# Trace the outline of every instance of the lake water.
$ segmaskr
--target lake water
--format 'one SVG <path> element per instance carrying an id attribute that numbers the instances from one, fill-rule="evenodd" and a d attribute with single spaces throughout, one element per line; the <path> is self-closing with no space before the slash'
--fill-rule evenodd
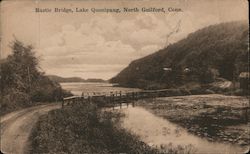
<path id="1" fill-rule="evenodd" d="M 242 154 L 247 151 L 247 149 L 236 145 L 220 143 L 212 142 L 207 141 L 207 140 L 191 134 L 189 133 L 183 128 L 160 117 L 156 116 L 145 109 L 141 107 L 127 107 L 129 108 L 124 108 L 120 111 L 125 114 L 125 118 L 123 119 L 122 126 L 133 133 L 139 136 L 141 140 L 151 146 L 157 147 L 159 148 L 164 147 L 169 148 L 178 149 L 184 153 L 191 152 L 189 153 L 206 154 Z"/>
<path id="2" fill-rule="evenodd" d="M 83 92 L 85 96 L 86 95 L 90 95 L 91 96 L 97 94 L 105 94 L 107 95 L 111 93 L 109 92 L 120 92 L 118 91 L 126 92 L 139 91 L 139 89 L 131 88 L 114 87 L 112 84 L 108 83 L 89 82 L 88 82 L 69 82 L 65 83 L 60 83 L 63 89 L 70 91 L 75 95 L 82 95 Z"/>
<path id="3" fill-rule="evenodd" d="M 156 116 L 145 109 L 141 107 L 135 107 L 129 106 L 128 108 L 124 105 L 120 111 L 126 114 L 122 121 L 122 126 L 126 129 L 139 136 L 141 140 L 151 146 L 160 148 L 164 147 L 169 148 L 177 148 L 184 151 L 185 154 L 188 150 L 190 153 L 207 154 L 241 154 L 248 150 L 247 149 L 236 145 L 221 143 L 210 142 L 205 139 L 196 136 L 189 133 L 184 129 L 175 124 L 170 122 L 167 120 L 160 117 Z M 95 92 L 97 94 L 108 94 L 111 92 L 120 91 L 124 92 L 135 91 L 139 91 L 139 89 L 128 88 L 114 87 L 108 83 L 83 83 L 61 83 L 62 87 L 67 90 L 71 91 L 75 95 L 81 95 L 82 93 L 91 95 Z M 117 106 L 116 109 L 120 109 Z"/>

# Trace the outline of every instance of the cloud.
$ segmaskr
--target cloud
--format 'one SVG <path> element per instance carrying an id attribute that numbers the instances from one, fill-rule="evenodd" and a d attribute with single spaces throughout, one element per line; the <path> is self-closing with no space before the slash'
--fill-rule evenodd
<path id="1" fill-rule="evenodd" d="M 160 48 L 161 50 L 160 46 L 154 45 L 150 45 L 143 47 L 141 50 L 141 55 L 144 56 L 151 54 L 159 50 Z"/>
<path id="2" fill-rule="evenodd" d="M 165 27 L 170 27 L 168 22 L 151 14 L 140 14 L 135 17 L 122 20 L 110 15 L 93 17 L 90 21 L 82 23 L 78 26 L 71 24 L 67 24 L 62 26 L 60 31 L 52 35 L 48 38 L 41 40 L 41 45 L 39 49 L 39 54 L 43 57 L 42 66 L 44 68 L 49 72 L 58 70 L 57 74 L 62 71 L 62 67 L 67 70 L 69 65 L 76 66 L 84 66 L 88 65 L 88 68 L 85 67 L 80 70 L 76 70 L 76 67 L 71 67 L 72 75 L 77 73 L 79 77 L 85 73 L 94 73 L 107 72 L 105 73 L 121 70 L 121 66 L 119 69 L 114 69 L 109 65 L 127 66 L 131 61 L 143 56 L 153 53 L 163 47 L 165 42 L 165 36 L 173 29 Z M 109 68 L 112 70 L 104 69 L 102 68 Z"/>
<path id="3" fill-rule="evenodd" d="M 133 60 L 153 53 L 166 46 L 170 43 L 174 43 L 182 38 L 187 36 L 187 34 L 207 25 L 214 24 L 220 22 L 219 18 L 214 15 L 207 15 L 201 19 L 197 13 L 195 14 L 191 11 L 185 9 L 185 13 L 168 14 L 161 16 L 159 14 L 139 13 L 132 16 L 122 17 L 109 14 L 94 16 L 90 19 L 83 21 L 79 24 L 69 23 L 62 25 L 58 31 L 47 38 L 42 39 L 39 50 L 39 54 L 43 56 L 42 67 L 46 69 L 49 72 L 62 73 L 59 71 L 63 71 L 62 67 L 73 75 L 84 76 L 104 73 L 106 78 L 109 71 L 110 75 L 109 78 L 120 70 L 121 70 L 121 66 L 125 67 Z M 78 70 L 75 68 L 78 66 L 89 66 Z M 110 65 L 119 65 L 119 69 L 115 69 Z M 71 67 L 71 71 L 66 68 L 70 65 L 76 67 Z M 180 29 L 177 31 L 177 27 Z"/>
<path id="4" fill-rule="evenodd" d="M 85 78 L 97 78 L 110 79 L 110 77 L 114 76 L 118 72 L 122 70 L 127 65 L 105 65 L 87 64 L 80 64 L 76 65 L 72 64 L 69 64 L 65 65 L 61 65 L 57 67 L 52 67 L 52 68 L 47 70 L 46 73 L 47 74 L 54 74 L 66 77 L 79 76 Z"/>

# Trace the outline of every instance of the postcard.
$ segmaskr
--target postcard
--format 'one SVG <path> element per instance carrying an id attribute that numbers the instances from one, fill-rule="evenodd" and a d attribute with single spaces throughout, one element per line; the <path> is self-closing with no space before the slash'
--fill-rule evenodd
<path id="1" fill-rule="evenodd" d="M 250 145 L 249 130 L 250 125 L 249 96 L 249 9 L 247 0 L 71 0 L 24 0 L 20 1 L 12 0 L 2 0 L 0 4 L 0 83 L 1 93 L 0 105 L 1 153 L 8 154 L 51 154 L 92 154 L 103 153 L 107 154 L 118 153 L 128 154 L 133 153 L 172 154 L 241 154 L 249 152 Z"/>

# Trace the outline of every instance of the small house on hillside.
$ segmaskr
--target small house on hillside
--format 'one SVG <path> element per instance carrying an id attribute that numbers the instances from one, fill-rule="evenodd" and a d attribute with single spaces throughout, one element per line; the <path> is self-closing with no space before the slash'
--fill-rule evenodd
<path id="1" fill-rule="evenodd" d="M 166 67 L 162 69 L 165 71 L 170 72 L 172 71 L 172 68 L 168 68 Z"/>
<path id="2" fill-rule="evenodd" d="M 244 90 L 248 90 L 248 88 L 250 84 L 249 80 L 250 72 L 241 72 L 239 76 L 240 88 Z"/>
<path id="3" fill-rule="evenodd" d="M 187 68 L 184 68 L 183 72 L 186 73 L 190 73 L 191 72 L 190 68 L 186 67 Z"/>

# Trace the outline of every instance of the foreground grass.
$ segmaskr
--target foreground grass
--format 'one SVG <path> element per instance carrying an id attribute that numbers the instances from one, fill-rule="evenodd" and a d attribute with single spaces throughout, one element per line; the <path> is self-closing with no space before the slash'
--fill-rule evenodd
<path id="1" fill-rule="evenodd" d="M 132 135 L 125 130 L 119 127 L 119 120 L 122 115 L 118 113 L 103 111 L 99 110 L 95 105 L 91 104 L 77 104 L 72 107 L 59 110 L 50 111 L 49 114 L 41 117 L 38 122 L 36 126 L 33 130 L 32 134 L 30 138 L 31 142 L 31 147 L 30 153 L 72 153 L 76 154 L 85 153 L 149 153 L 158 153 L 157 150 L 150 147 L 141 141 L 136 137 Z"/>

